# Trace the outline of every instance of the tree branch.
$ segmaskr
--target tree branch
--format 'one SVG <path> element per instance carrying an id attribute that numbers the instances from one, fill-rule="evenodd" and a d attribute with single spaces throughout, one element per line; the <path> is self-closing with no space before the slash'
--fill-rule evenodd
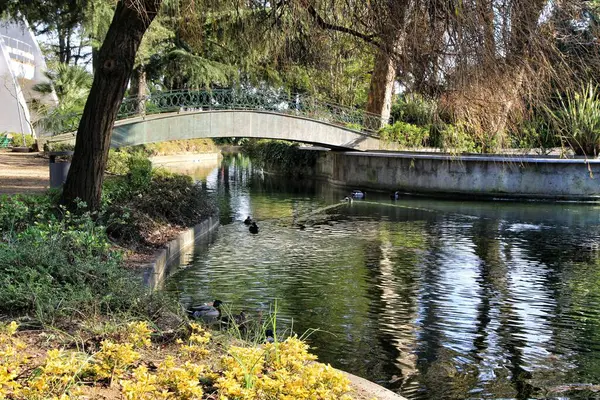
<path id="1" fill-rule="evenodd" d="M 312 4 L 308 4 L 306 0 L 301 1 L 309 14 L 313 19 L 318 26 L 323 29 L 336 31 L 349 34 L 353 36 L 361 39 L 366 42 L 379 48 L 382 48 L 381 44 L 375 40 L 373 35 L 368 35 L 347 27 L 331 24 L 327 22 L 319 15 L 317 11 Z"/>

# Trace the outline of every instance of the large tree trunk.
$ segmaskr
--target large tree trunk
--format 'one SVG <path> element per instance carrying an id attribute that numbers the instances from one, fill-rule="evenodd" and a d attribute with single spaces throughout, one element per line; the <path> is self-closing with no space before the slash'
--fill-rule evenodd
<path id="1" fill-rule="evenodd" d="M 372 73 L 366 108 L 367 112 L 380 116 L 379 120 L 366 119 L 365 122 L 370 129 L 379 129 L 387 123 L 390 117 L 395 78 L 396 76 L 395 64 L 393 58 L 386 52 L 380 50 L 377 54 L 375 60 L 373 73 Z"/>
<path id="2" fill-rule="evenodd" d="M 98 66 L 78 129 L 73 159 L 63 192 L 63 201 L 69 205 L 77 199 L 83 200 L 92 211 L 100 206 L 101 191 L 113 126 L 134 65 L 135 56 L 143 36 L 159 9 L 161 0 L 144 0 L 130 1 L 119 0 L 110 27 L 98 56 Z"/>

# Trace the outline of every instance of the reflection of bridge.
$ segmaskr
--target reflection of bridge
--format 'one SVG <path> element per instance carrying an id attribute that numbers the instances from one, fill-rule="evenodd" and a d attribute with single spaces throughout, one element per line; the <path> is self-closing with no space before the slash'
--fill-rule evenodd
<path id="1" fill-rule="evenodd" d="M 357 108 L 347 107 L 325 102 L 303 95 L 283 95 L 272 91 L 221 89 L 217 90 L 158 92 L 141 99 L 136 97 L 124 99 L 113 132 L 111 147 L 120 147 L 172 140 L 199 138 L 247 137 L 281 139 L 316 144 L 332 148 L 361 149 L 380 149 L 376 130 L 370 127 L 380 127 L 381 118 Z M 51 129 L 58 135 L 47 138 L 48 142 L 73 141 L 73 134 L 77 129 L 80 115 L 67 116 Z"/>

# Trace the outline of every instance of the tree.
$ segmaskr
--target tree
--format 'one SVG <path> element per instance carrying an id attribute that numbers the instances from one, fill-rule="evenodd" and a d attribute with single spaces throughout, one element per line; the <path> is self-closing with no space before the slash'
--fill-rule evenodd
<path id="1" fill-rule="evenodd" d="M 102 186 L 113 126 L 115 120 L 134 66 L 136 54 L 144 34 L 159 11 L 161 0 L 138 0 L 134 1 L 120 0 L 115 10 L 114 16 L 98 55 L 98 65 L 91 88 L 78 129 L 73 159 L 63 190 L 62 200 L 69 205 L 77 199 L 84 201 L 91 210 L 97 210 L 100 205 Z"/>

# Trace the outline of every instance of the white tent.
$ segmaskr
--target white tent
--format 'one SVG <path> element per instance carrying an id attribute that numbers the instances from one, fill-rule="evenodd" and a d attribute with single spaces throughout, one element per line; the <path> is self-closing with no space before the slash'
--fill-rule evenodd
<path id="1" fill-rule="evenodd" d="M 46 65 L 41 51 L 34 36 L 26 22 L 19 22 L 0 19 L 0 133 L 6 132 L 15 134 L 22 133 L 35 135 L 33 124 L 38 117 L 28 106 L 34 100 L 47 104 L 57 104 L 57 99 L 55 94 L 43 96 L 32 89 L 37 83 L 48 82 L 45 75 Z"/>

